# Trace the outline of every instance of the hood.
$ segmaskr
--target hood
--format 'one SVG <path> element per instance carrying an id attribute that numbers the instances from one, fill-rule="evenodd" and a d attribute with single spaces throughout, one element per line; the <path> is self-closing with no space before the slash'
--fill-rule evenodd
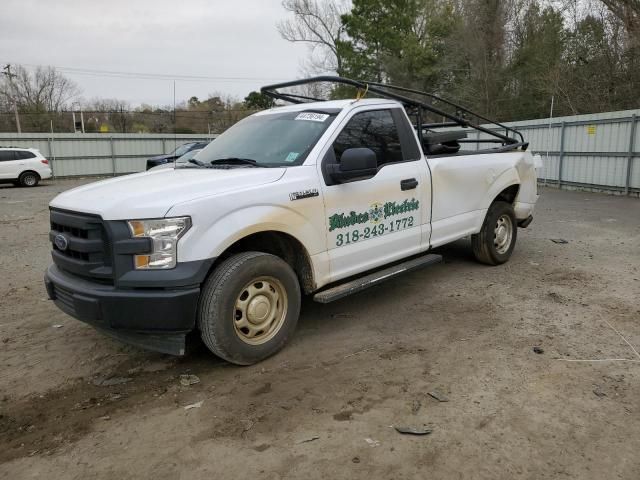
<path id="1" fill-rule="evenodd" d="M 148 161 L 155 161 L 171 159 L 176 158 L 175 155 L 171 154 L 162 154 L 164 155 L 160 155 L 149 158 Z"/>
<path id="2" fill-rule="evenodd" d="M 88 184 L 65 192 L 54 198 L 50 203 L 51 207 L 99 215 L 106 220 L 140 219 L 145 218 L 159 218 L 165 216 L 169 209 L 176 204 L 204 197 L 217 195 L 274 182 L 281 179 L 287 168 L 243 168 L 219 169 L 179 168 L 181 169 L 165 169 L 124 176 Z"/>
<path id="3" fill-rule="evenodd" d="M 169 162 L 163 163 L 152 167 L 147 171 L 154 171 L 167 169 L 171 169 L 175 168 L 174 162 L 172 161 L 173 162 Z M 188 165 L 189 164 L 185 163 L 181 165 L 183 165 L 187 164 Z"/>

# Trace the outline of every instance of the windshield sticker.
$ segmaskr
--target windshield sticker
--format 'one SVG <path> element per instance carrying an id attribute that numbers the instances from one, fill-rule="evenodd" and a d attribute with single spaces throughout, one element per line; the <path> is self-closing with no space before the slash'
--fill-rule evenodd
<path id="1" fill-rule="evenodd" d="M 298 115 L 295 119 L 296 120 L 311 121 L 320 122 L 324 122 L 331 116 L 327 114 L 322 114 L 310 112 L 306 112 Z"/>
<path id="2" fill-rule="evenodd" d="M 300 154 L 301 153 L 294 152 L 290 152 L 285 159 L 285 162 L 291 163 L 295 161 L 299 158 Z"/>

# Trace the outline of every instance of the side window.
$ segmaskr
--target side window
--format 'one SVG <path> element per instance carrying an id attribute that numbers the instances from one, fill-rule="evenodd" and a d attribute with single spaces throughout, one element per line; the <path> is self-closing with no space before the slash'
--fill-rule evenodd
<path id="1" fill-rule="evenodd" d="M 15 151 L 11 150 L 0 150 L 0 162 L 16 160 L 16 158 Z"/>
<path id="2" fill-rule="evenodd" d="M 388 163 L 404 161 L 397 127 L 390 110 L 377 110 L 364 112 L 354 115 L 335 141 L 333 147 L 338 164 L 344 151 L 351 148 L 369 148 L 377 154 L 378 166 Z"/>
<path id="3" fill-rule="evenodd" d="M 36 157 L 36 155 L 31 152 L 27 151 L 16 151 L 15 154 L 16 152 L 17 159 L 31 159 Z"/>

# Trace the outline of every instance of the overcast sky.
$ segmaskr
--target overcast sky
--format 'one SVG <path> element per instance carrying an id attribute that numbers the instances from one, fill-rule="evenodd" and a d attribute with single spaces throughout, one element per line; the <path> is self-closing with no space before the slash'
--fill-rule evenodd
<path id="1" fill-rule="evenodd" d="M 280 0 L 120 0 L 100 1 L 78 0 L 0 0 L 0 64 L 47 65 L 82 69 L 198 76 L 244 78 L 239 80 L 176 81 L 177 101 L 185 100 L 194 95 L 204 99 L 212 92 L 228 93 L 240 98 L 264 84 L 298 77 L 301 63 L 307 52 L 305 45 L 289 43 L 281 39 L 276 29 L 276 22 L 287 17 Z M 125 99 L 135 105 L 142 103 L 169 105 L 173 103 L 173 81 L 166 79 L 147 79 L 117 78 L 65 72 L 66 75 L 78 83 L 86 100 L 96 97 Z"/>

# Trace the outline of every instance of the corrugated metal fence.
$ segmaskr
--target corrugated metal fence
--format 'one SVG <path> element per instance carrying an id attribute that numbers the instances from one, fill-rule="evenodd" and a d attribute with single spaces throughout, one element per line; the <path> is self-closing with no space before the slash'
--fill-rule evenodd
<path id="1" fill-rule="evenodd" d="M 530 144 L 530 150 L 542 156 L 545 166 L 542 182 L 563 187 L 585 188 L 625 194 L 640 195 L 640 134 L 638 126 L 640 119 L 640 110 L 632 110 L 597 114 L 506 123 L 506 125 L 519 129 Z"/>
<path id="2" fill-rule="evenodd" d="M 146 159 L 156 155 L 172 152 L 176 147 L 188 142 L 210 140 L 216 136 L 199 135 L 127 134 L 47 134 L 25 133 L 20 135 L 0 132 L 0 145 L 36 148 L 49 160 L 56 177 L 96 175 L 116 175 L 144 171 L 146 167 Z"/>
<path id="3" fill-rule="evenodd" d="M 640 195 L 640 134 L 639 130 L 640 110 L 633 110 L 598 114 L 514 122 L 506 124 L 521 130 L 532 151 L 541 155 L 545 163 L 544 178 L 540 181 L 564 187 L 584 187 L 613 192 Z M 37 148 L 50 159 L 56 176 L 107 175 L 130 173 L 145 170 L 145 159 L 155 155 L 170 152 L 184 142 L 210 139 L 205 135 L 119 134 L 22 134 L 0 133 L 0 145 L 11 145 Z"/>

